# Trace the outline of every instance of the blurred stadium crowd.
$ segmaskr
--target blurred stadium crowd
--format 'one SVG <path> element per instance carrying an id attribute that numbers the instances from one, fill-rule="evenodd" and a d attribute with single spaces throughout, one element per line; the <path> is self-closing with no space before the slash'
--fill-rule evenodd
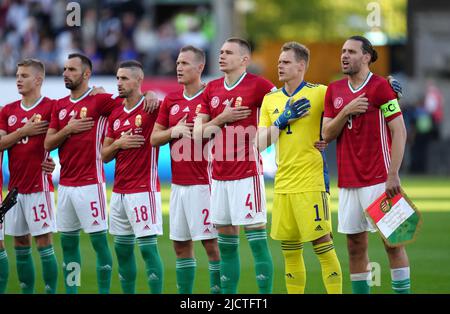
<path id="1" fill-rule="evenodd" d="M 175 74 L 175 61 L 180 48 L 188 43 L 201 48 L 208 52 L 214 33 L 209 9 L 205 6 L 187 6 L 173 10 L 168 6 L 156 6 L 144 1 L 102 0 L 98 1 L 77 1 L 81 8 L 81 27 L 67 27 L 66 18 L 70 11 L 66 10 L 67 0 L 1 0 L 0 5 L 0 76 L 15 76 L 17 61 L 27 57 L 36 57 L 45 63 L 47 75 L 57 75 L 61 73 L 64 61 L 69 53 L 82 52 L 90 57 L 94 65 L 94 74 L 109 75 L 114 74 L 118 62 L 127 59 L 137 59 L 144 65 L 146 74 L 161 76 Z"/>

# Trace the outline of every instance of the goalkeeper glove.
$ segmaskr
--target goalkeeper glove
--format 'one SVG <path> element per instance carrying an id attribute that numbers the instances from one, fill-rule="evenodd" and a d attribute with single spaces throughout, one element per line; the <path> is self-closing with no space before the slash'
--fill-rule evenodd
<path id="1" fill-rule="evenodd" d="M 397 94 L 397 98 L 400 99 L 402 96 L 402 86 L 400 82 L 392 76 L 388 76 L 388 81 L 391 86 L 391 87 L 396 94 Z"/>
<path id="2" fill-rule="evenodd" d="M 291 104 L 292 98 L 289 98 L 286 104 L 285 108 L 283 112 L 277 119 L 274 123 L 275 126 L 281 130 L 285 129 L 288 125 L 290 120 L 294 120 L 300 118 L 308 112 L 311 106 L 309 100 L 305 98 L 302 98 L 292 103 Z"/>

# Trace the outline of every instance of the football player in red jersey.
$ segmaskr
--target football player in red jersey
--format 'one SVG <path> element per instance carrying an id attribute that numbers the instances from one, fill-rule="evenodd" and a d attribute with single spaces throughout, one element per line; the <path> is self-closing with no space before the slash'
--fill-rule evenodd
<path id="1" fill-rule="evenodd" d="M 110 233 L 114 235 L 115 250 L 118 258 L 120 281 L 124 293 L 135 293 L 136 265 L 134 254 L 136 238 L 146 266 L 146 276 L 152 293 L 162 293 L 163 269 L 157 245 L 157 235 L 163 235 L 160 187 L 157 170 L 158 154 L 159 148 L 152 147 L 150 143 L 150 136 L 158 114 L 157 110 L 151 113 L 146 112 L 144 108 L 144 97 L 141 92 L 141 86 L 144 76 L 142 65 L 138 61 L 131 60 L 120 63 L 117 73 L 117 80 L 119 96 L 116 107 L 108 118 L 108 129 L 101 153 L 103 161 L 107 162 L 116 159 L 113 191 L 110 203 Z"/>
<path id="2" fill-rule="evenodd" d="M 166 96 L 160 110 L 152 135 L 152 145 L 160 146 L 170 142 L 171 154 L 172 182 L 170 204 L 170 238 L 173 242 L 177 258 L 176 263 L 177 284 L 179 293 L 192 293 L 195 276 L 196 266 L 193 241 L 201 240 L 209 259 L 210 285 L 210 293 L 220 293 L 220 259 L 217 241 L 217 231 L 211 222 L 210 215 L 210 164 L 203 151 L 209 147 L 209 142 L 205 141 L 197 147 L 192 139 L 192 133 L 193 121 L 203 103 L 202 95 L 206 85 L 201 80 L 201 76 L 205 63 L 205 54 L 202 50 L 192 46 L 185 46 L 180 51 L 177 61 L 177 78 L 183 88 Z M 198 148 L 198 159 L 195 154 Z"/>
<path id="3" fill-rule="evenodd" d="M 88 57 L 81 54 L 75 53 L 70 55 L 65 63 L 63 75 L 66 88 L 70 90 L 70 95 L 59 100 L 55 103 L 49 128 L 45 141 L 45 146 L 47 150 L 59 149 L 61 168 L 60 183 L 58 187 L 58 204 L 57 227 L 61 234 L 61 242 L 63 250 L 64 281 L 67 293 L 77 293 L 77 287 L 80 283 L 81 258 L 79 248 L 79 232 L 81 228 L 88 233 L 97 256 L 97 279 L 100 293 L 109 293 L 112 267 L 112 258 L 107 239 L 106 194 L 104 172 L 100 152 L 108 117 L 116 105 L 115 100 L 110 94 L 89 95 L 93 89 L 88 86 L 92 71 L 92 64 Z"/>
<path id="4" fill-rule="evenodd" d="M 50 119 L 54 101 L 41 95 L 41 89 L 45 76 L 45 69 L 43 63 L 36 59 L 25 59 L 17 64 L 16 84 L 22 99 L 6 105 L 2 110 L 0 116 L 0 151 L 8 149 L 8 157 L 10 174 L 9 189 L 18 188 L 18 203 L 7 212 L 5 219 L 5 233 L 14 236 L 18 275 L 21 288 L 23 293 L 34 293 L 35 274 L 31 251 L 31 236 L 35 237 L 38 250 L 41 257 L 46 293 L 55 293 L 57 284 L 57 264 L 52 242 L 52 233 L 56 231 L 55 218 L 53 188 L 51 173 L 56 166 L 44 148 L 44 140 Z M 6 252 L 1 252 L 0 257 L 6 258 Z M 0 283 L 0 291 L 4 284 Z"/>
<path id="5" fill-rule="evenodd" d="M 222 46 L 220 51 L 219 66 L 225 76 L 209 82 L 203 93 L 204 102 L 194 124 L 194 137 L 197 141 L 211 136 L 211 128 L 214 134 L 213 163 L 211 194 L 211 217 L 219 232 L 218 242 L 221 258 L 221 286 L 224 293 L 236 293 L 240 275 L 239 242 L 239 229 L 243 226 L 252 251 L 255 262 L 256 279 L 260 293 L 271 293 L 273 280 L 273 266 L 272 257 L 267 243 L 266 222 L 265 193 L 261 159 L 255 144 L 255 137 L 257 129 L 260 108 L 265 94 L 276 89 L 272 83 L 263 78 L 247 72 L 247 67 L 250 63 L 251 49 L 247 41 L 239 38 L 229 38 Z"/>
<path id="6" fill-rule="evenodd" d="M 348 76 L 341 80 L 331 83 L 327 89 L 323 125 L 323 136 L 327 143 L 337 138 L 338 184 L 339 188 L 338 231 L 347 235 L 347 244 L 349 255 L 353 293 L 369 293 L 371 276 L 369 266 L 367 231 L 376 231 L 364 214 L 364 210 L 385 191 L 390 198 L 400 191 L 399 169 L 403 158 L 406 136 L 406 130 L 397 97 L 386 79 L 372 73 L 369 67 L 377 58 L 377 54 L 371 43 L 363 36 L 352 36 L 344 43 L 341 56 L 342 72 Z M 391 268 L 392 288 L 396 293 L 410 293 L 410 271 L 408 258 L 404 246 L 393 248 L 385 245 Z"/>

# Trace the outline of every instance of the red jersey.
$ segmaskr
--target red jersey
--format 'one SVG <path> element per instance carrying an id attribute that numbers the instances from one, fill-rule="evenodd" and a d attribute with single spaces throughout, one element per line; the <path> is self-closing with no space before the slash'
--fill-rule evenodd
<path id="1" fill-rule="evenodd" d="M 68 96 L 58 100 L 54 107 L 51 120 L 50 127 L 58 131 L 64 128 L 72 117 L 79 119 L 81 116 L 92 117 L 95 124 L 93 128 L 88 131 L 70 135 L 59 148 L 59 155 L 61 167 L 60 180 L 60 185 L 71 186 L 81 186 L 101 183 L 105 182 L 103 165 L 101 157 L 101 149 L 106 129 L 107 118 L 117 104 L 110 94 L 100 94 L 93 96 L 89 96 L 91 88 L 83 95 L 74 101 Z"/>
<path id="2" fill-rule="evenodd" d="M 119 150 L 115 157 L 116 159 L 113 192 L 118 193 L 160 192 L 160 186 L 157 169 L 158 156 L 159 148 L 152 147 L 150 143 L 150 138 L 158 113 L 157 111 L 150 113 L 145 112 L 143 108 L 144 97 L 142 97 L 138 103 L 130 110 L 126 109 L 122 103 L 122 99 L 118 99 L 120 105 L 115 108 L 108 119 L 108 124 L 107 137 L 115 140 L 121 137 L 122 133 L 132 130 L 132 134 L 141 135 L 146 139 L 144 145 L 137 149 Z"/>
<path id="3" fill-rule="evenodd" d="M 204 155 L 204 149 L 208 142 L 204 142 L 201 147 L 195 148 L 193 139 L 182 138 L 170 140 L 171 154 L 172 183 L 182 185 L 201 185 L 210 184 L 208 162 Z M 187 122 L 193 123 L 195 118 L 203 103 L 203 89 L 191 98 L 187 97 L 182 90 L 168 94 L 162 103 L 156 123 L 168 128 L 175 126 L 183 117 L 187 115 Z M 191 148 L 186 153 L 183 149 L 188 147 Z"/>
<path id="4" fill-rule="evenodd" d="M 354 91 L 347 78 L 331 83 L 328 87 L 325 98 L 325 106 L 324 117 L 333 118 L 352 100 L 363 93 L 368 98 L 369 106 L 366 112 L 357 116 L 351 116 L 348 120 L 337 140 L 338 187 L 355 188 L 369 186 L 385 182 L 390 165 L 391 143 L 391 136 L 387 123 L 402 114 L 400 112 L 385 118 L 380 107 L 385 104 L 396 100 L 396 95 L 385 78 L 370 73 L 361 87 Z"/>
<path id="5" fill-rule="evenodd" d="M 10 176 L 9 185 L 9 190 L 16 186 L 20 194 L 27 194 L 46 191 L 54 191 L 51 174 L 43 174 L 41 163 L 48 157 L 48 153 L 44 148 L 44 142 L 46 133 L 38 135 L 24 138 L 8 149 L 8 156 Z M 25 123 L 35 114 L 40 116 L 42 121 L 50 121 L 53 107 L 55 101 L 42 96 L 29 108 L 23 106 L 22 102 L 18 101 L 8 104 L 1 110 L 0 117 L 0 129 L 9 134 L 24 126 Z"/>
<path id="6" fill-rule="evenodd" d="M 213 119 L 223 112 L 225 106 L 244 106 L 249 107 L 252 111 L 251 115 L 244 119 L 225 125 L 221 130 L 221 135 L 214 138 L 213 157 L 213 169 L 212 178 L 216 180 L 237 180 L 257 175 L 262 173 L 262 161 L 254 142 L 258 124 L 259 112 L 264 96 L 276 87 L 267 80 L 250 73 L 244 73 L 240 79 L 232 86 L 227 86 L 224 78 L 222 78 L 209 82 L 203 94 L 204 104 L 201 108 L 200 113 L 207 114 Z"/>

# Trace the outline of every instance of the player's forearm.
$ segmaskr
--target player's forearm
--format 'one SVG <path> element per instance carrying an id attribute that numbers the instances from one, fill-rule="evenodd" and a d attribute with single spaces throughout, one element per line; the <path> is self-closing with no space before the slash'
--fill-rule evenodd
<path id="1" fill-rule="evenodd" d="M 11 134 L 2 135 L 0 141 L 0 151 L 6 150 L 7 149 L 15 145 L 27 135 L 25 135 L 23 134 L 20 129 L 19 129 L 14 132 L 10 133 Z"/>
<path id="2" fill-rule="evenodd" d="M 323 123 L 322 132 L 322 136 L 324 141 L 328 143 L 329 143 L 334 140 L 341 134 L 342 130 L 347 122 L 348 117 L 344 110 L 342 110 L 335 118 L 331 119 L 329 119 L 325 118 Z"/>
<path id="3" fill-rule="evenodd" d="M 70 131 L 66 128 L 64 128 L 59 131 L 55 133 L 49 132 L 48 132 L 44 142 L 44 147 L 47 151 L 51 151 L 61 146 L 64 142 L 70 135 Z"/>
<path id="4" fill-rule="evenodd" d="M 117 141 L 116 141 L 111 144 L 107 146 L 103 146 L 101 152 L 101 157 L 103 161 L 103 162 L 107 163 L 111 161 L 115 158 L 117 154 L 120 149 L 119 145 L 118 145 Z"/>
<path id="5" fill-rule="evenodd" d="M 257 134 L 257 146 L 259 151 L 262 152 L 268 147 L 270 146 L 278 140 L 279 136 L 279 129 L 273 126 L 267 128 L 265 127 L 259 128 Z"/>
<path id="6" fill-rule="evenodd" d="M 172 129 L 174 128 L 168 128 L 170 129 L 162 130 L 154 130 L 152 133 L 150 140 L 151 145 L 154 146 L 160 146 L 164 145 L 169 142 L 172 138 Z"/>
<path id="7" fill-rule="evenodd" d="M 392 144 L 391 147 L 391 160 L 389 169 L 388 174 L 398 174 L 400 169 L 403 158 L 406 141 L 407 136 L 406 129 L 402 128 L 391 129 Z"/>

